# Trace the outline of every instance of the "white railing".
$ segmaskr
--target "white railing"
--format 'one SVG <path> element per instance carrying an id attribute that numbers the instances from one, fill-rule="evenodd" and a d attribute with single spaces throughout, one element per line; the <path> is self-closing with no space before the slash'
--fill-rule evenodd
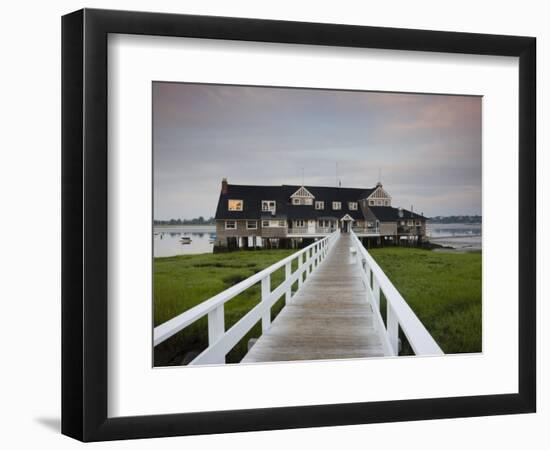
<path id="1" fill-rule="evenodd" d="M 371 303 L 375 317 L 375 324 L 381 335 L 386 355 L 395 356 L 399 354 L 399 328 L 401 328 L 416 355 L 443 355 L 442 350 L 380 267 L 364 247 L 352 230 L 352 240 L 356 254 L 356 261 L 361 271 L 367 292 L 367 300 Z M 380 291 L 385 295 L 387 307 L 386 320 L 387 326 L 385 326 L 380 311 Z"/>
<path id="2" fill-rule="evenodd" d="M 224 364 L 227 353 L 242 339 L 260 319 L 262 323 L 262 333 L 268 330 L 271 324 L 271 307 L 284 295 L 286 304 L 292 301 L 292 285 L 297 281 L 299 290 L 313 272 L 326 257 L 337 236 L 336 232 L 291 255 L 207 300 L 154 328 L 153 342 L 156 346 L 203 317 L 208 315 L 208 347 L 189 364 Z M 253 286 L 261 282 L 261 301 L 229 329 L 225 331 L 225 324 L 224 305 L 239 294 Z M 271 284 L 271 274 L 285 266 L 285 280 L 273 290 Z M 297 259 L 297 269 L 292 273 L 292 264 Z"/>

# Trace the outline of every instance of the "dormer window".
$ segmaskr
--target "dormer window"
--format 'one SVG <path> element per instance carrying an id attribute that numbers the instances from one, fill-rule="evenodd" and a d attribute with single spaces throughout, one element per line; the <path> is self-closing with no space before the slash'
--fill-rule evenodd
<path id="1" fill-rule="evenodd" d="M 323 210 L 324 208 L 324 201 L 316 201 L 315 204 L 315 209 L 318 210 Z"/>
<path id="2" fill-rule="evenodd" d="M 228 210 L 231 211 L 242 211 L 243 209 L 243 200 L 230 199 L 229 201 L 228 199 Z"/>
<path id="3" fill-rule="evenodd" d="M 357 206 L 357 202 L 350 202 L 348 203 L 349 209 L 350 210 L 357 210 L 358 204 Z"/>
<path id="4" fill-rule="evenodd" d="M 332 209 L 335 210 L 341 210 L 341 202 L 332 202 Z"/>
<path id="5" fill-rule="evenodd" d="M 369 200 L 369 206 L 374 206 L 375 205 L 375 201 L 373 200 Z"/>
<path id="6" fill-rule="evenodd" d="M 275 213 L 276 209 L 276 202 L 272 200 L 262 200 L 262 211 L 265 212 L 270 212 Z"/>
<path id="7" fill-rule="evenodd" d="M 292 205 L 313 205 L 314 197 L 303 185 L 295 192 L 290 196 Z"/>

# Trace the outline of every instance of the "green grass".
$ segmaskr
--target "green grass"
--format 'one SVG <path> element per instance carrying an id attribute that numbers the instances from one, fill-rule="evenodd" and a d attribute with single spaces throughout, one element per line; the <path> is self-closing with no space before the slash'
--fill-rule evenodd
<path id="1" fill-rule="evenodd" d="M 445 353 L 481 352 L 482 348 L 482 303 L 481 299 L 482 261 L 481 252 L 456 253 L 452 252 L 445 253 L 413 248 L 387 247 L 368 250 L 376 260 Z M 403 344 L 402 354 L 411 354 L 411 348 L 401 332 Z M 385 302 L 381 301 L 381 309 L 385 316 Z"/>
<path id="2" fill-rule="evenodd" d="M 245 251 L 226 253 L 177 256 L 166 258 L 154 258 L 154 325 L 156 326 L 176 316 L 232 286 L 293 253 L 296 250 L 262 250 L 260 251 Z M 204 317 L 156 347 L 154 353 L 155 366 L 176 365 L 181 364 L 183 357 L 190 352 L 199 353 L 208 346 L 208 337 L 207 318 Z M 258 283 L 225 304 L 225 326 L 227 330 L 260 301 L 260 287 Z M 248 340 L 261 335 L 261 325 L 259 321 L 254 327 L 227 356 L 227 362 L 239 362 L 246 353 Z M 284 266 L 271 276 L 271 285 L 273 290 L 284 278 Z M 273 319 L 284 306 L 284 299 L 278 301 L 272 308 Z"/>
<path id="3" fill-rule="evenodd" d="M 387 247 L 369 250 L 445 353 L 481 352 L 481 253 L 445 253 L 413 248 Z M 189 255 L 154 259 L 154 322 L 156 326 L 178 315 L 291 254 L 294 250 L 260 250 L 213 254 Z M 180 365 L 185 355 L 191 352 L 199 353 L 208 346 L 207 318 L 204 317 L 156 347 L 154 353 L 155 366 Z M 225 326 L 227 330 L 260 301 L 260 286 L 257 284 L 225 304 Z M 258 322 L 227 356 L 227 363 L 239 362 L 246 353 L 249 338 L 260 337 L 262 325 Z M 284 279 L 284 267 L 272 275 L 272 290 Z M 282 297 L 272 308 L 273 319 L 285 304 Z M 411 348 L 401 332 L 403 347 L 402 354 L 412 354 Z M 385 318 L 385 302 L 382 295 L 381 304 L 382 313 Z"/>

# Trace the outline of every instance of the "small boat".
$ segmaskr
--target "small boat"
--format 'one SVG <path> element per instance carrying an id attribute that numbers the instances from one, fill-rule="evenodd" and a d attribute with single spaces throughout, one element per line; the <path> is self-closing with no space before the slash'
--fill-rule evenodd
<path id="1" fill-rule="evenodd" d="M 181 237 L 180 242 L 183 244 L 190 244 L 191 242 L 191 238 L 189 237 L 183 236 L 185 237 Z"/>
<path id="2" fill-rule="evenodd" d="M 209 243 L 211 244 L 215 243 L 217 238 L 216 233 L 210 233 L 209 238 Z"/>

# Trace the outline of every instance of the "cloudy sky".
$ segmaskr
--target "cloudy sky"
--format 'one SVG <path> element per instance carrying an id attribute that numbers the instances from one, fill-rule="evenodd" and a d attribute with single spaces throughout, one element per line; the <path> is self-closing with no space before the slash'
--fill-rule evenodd
<path id="1" fill-rule="evenodd" d="M 302 171 L 305 185 L 337 186 L 337 176 L 345 187 L 372 187 L 378 180 L 380 171 L 383 185 L 393 198 L 392 205 L 410 208 L 428 215 L 481 214 L 481 101 L 480 97 L 233 86 L 154 82 L 153 92 L 154 218 L 158 219 L 208 217 L 214 215 L 222 178 L 227 177 L 230 184 L 302 184 Z"/>

